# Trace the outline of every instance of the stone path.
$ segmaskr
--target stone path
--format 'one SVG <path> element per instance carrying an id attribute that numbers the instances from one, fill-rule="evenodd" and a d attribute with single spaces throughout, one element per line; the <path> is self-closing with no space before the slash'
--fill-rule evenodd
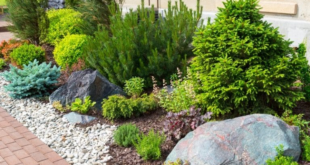
<path id="1" fill-rule="evenodd" d="M 10 38 L 14 38 L 14 35 L 12 33 L 5 31 L 6 32 L 0 31 L 0 42 L 3 40 L 9 40 Z M 0 28 L 3 27 L 9 26 L 7 25 L 9 24 L 5 21 L 5 17 L 4 15 L 0 15 Z"/>
<path id="2" fill-rule="evenodd" d="M 0 106 L 0 165 L 70 165 L 66 161 L 35 136 L 30 131 L 3 109 Z"/>

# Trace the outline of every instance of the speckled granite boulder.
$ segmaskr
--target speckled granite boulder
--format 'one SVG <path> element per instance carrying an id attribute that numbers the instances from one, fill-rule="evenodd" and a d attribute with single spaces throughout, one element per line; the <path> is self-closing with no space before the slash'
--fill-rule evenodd
<path id="1" fill-rule="evenodd" d="M 293 157 L 295 161 L 299 158 L 301 151 L 299 140 L 299 129 L 300 128 L 288 125 L 280 119 L 271 115 L 261 114 L 255 114 L 218 122 L 210 122 L 200 126 L 195 130 L 187 134 L 186 137 L 179 141 L 173 150 L 167 158 L 166 161 L 176 161 L 178 157 L 183 160 L 188 160 L 191 165 L 212 165 L 229 164 L 244 165 L 248 164 L 253 165 L 259 165 L 264 164 L 268 158 L 274 158 L 277 154 L 275 148 L 281 144 L 284 146 L 284 155 Z"/>

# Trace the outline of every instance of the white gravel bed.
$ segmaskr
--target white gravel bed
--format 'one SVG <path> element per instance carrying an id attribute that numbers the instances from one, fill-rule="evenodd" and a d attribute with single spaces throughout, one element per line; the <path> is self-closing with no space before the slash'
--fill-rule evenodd
<path id="1" fill-rule="evenodd" d="M 0 106 L 6 110 L 15 118 L 30 130 L 35 135 L 66 160 L 70 163 L 77 165 L 84 164 L 90 165 L 103 164 L 112 158 L 107 154 L 109 150 L 107 143 L 111 140 L 116 127 L 106 124 L 102 125 L 98 124 L 87 128 L 80 128 L 71 124 L 54 111 L 55 110 L 50 103 L 45 104 L 30 98 L 31 99 L 12 99 L 4 90 L 4 85 L 9 84 L 0 75 Z"/>

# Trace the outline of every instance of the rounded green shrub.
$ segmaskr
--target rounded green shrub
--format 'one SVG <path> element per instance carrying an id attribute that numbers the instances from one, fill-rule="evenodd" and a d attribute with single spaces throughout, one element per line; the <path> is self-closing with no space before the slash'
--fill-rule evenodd
<path id="1" fill-rule="evenodd" d="M 0 58 L 0 70 L 6 65 L 5 60 L 2 58 Z"/>
<path id="2" fill-rule="evenodd" d="M 81 15 L 80 13 L 72 9 L 59 9 L 57 10 L 49 10 L 47 13 L 49 20 L 50 24 L 49 22 L 48 34 L 45 40 L 45 42 L 50 43 L 48 44 L 56 45 L 63 38 L 67 35 L 72 34 L 82 34 L 82 31 L 80 27 L 83 21 L 80 17 Z"/>
<path id="3" fill-rule="evenodd" d="M 57 64 L 63 69 L 65 69 L 67 66 L 70 67 L 75 63 L 77 63 L 79 58 L 83 58 L 82 59 L 85 57 L 82 57 L 82 51 L 81 51 L 85 43 L 87 36 L 85 35 L 68 35 L 56 45 L 54 52 L 54 57 Z"/>
<path id="4" fill-rule="evenodd" d="M 41 62 L 45 61 L 45 51 L 40 47 L 38 47 L 32 44 L 23 44 L 23 45 L 13 50 L 11 54 L 10 55 L 12 62 L 14 62 L 19 66 L 27 65 L 30 62 L 34 61 L 35 59 Z"/>
<path id="5" fill-rule="evenodd" d="M 214 23 L 208 24 L 205 28 L 201 29 L 197 32 L 193 42 L 195 57 L 191 66 L 192 72 L 198 80 L 199 86 L 197 96 L 201 105 L 206 109 L 216 115 L 229 113 L 240 114 L 245 114 L 259 112 L 274 112 L 278 110 L 287 110 L 292 109 L 295 105 L 296 101 L 303 99 L 303 92 L 291 89 L 294 83 L 299 78 L 302 65 L 301 61 L 290 46 L 291 42 L 284 39 L 284 36 L 280 34 L 277 28 L 272 27 L 270 23 L 262 20 L 263 15 L 259 13 L 258 0 L 241 0 L 237 1 L 227 0 L 224 4 L 225 8 L 220 8 Z"/>
<path id="6" fill-rule="evenodd" d="M 140 132 L 138 128 L 135 125 L 131 124 L 125 124 L 121 126 L 115 131 L 113 138 L 114 136 L 114 141 L 119 145 L 125 147 L 129 147 L 133 145 L 133 142 L 136 142 L 138 135 L 139 137 Z"/>

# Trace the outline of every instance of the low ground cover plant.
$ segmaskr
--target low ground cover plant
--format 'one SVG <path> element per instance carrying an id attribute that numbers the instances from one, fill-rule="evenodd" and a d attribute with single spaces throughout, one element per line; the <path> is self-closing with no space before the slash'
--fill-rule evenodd
<path id="1" fill-rule="evenodd" d="M 190 74 L 183 78 L 182 76 L 182 72 L 178 69 L 178 74 L 172 77 L 177 77 L 175 78 L 171 78 L 170 88 L 172 88 L 172 92 L 171 90 L 169 93 L 167 84 L 165 80 L 163 80 L 163 89 L 159 90 L 157 89 L 152 91 L 155 91 L 155 96 L 159 101 L 158 100 L 159 105 L 165 109 L 167 111 L 176 113 L 181 111 L 190 109 L 190 107 L 196 105 L 197 102 L 195 89 L 194 88 L 194 84 L 191 79 Z M 157 84 L 156 84 L 152 86 L 157 86 Z M 155 83 L 157 82 L 152 82 Z"/>
<path id="2" fill-rule="evenodd" d="M 283 145 L 278 146 L 280 147 L 276 147 L 277 152 L 278 154 L 275 158 L 274 160 L 268 159 L 266 162 L 267 165 L 298 165 L 298 163 L 294 161 L 292 157 L 284 156 Z"/>
<path id="3" fill-rule="evenodd" d="M 136 142 L 138 137 L 140 136 L 140 132 L 138 128 L 135 125 L 131 124 L 123 124 L 125 125 L 121 125 L 114 133 L 114 141 L 119 145 L 124 147 L 128 147 L 133 146 L 134 142 Z"/>
<path id="4" fill-rule="evenodd" d="M 83 21 L 80 17 L 82 17 L 80 13 L 72 9 L 59 9 L 57 10 L 48 10 L 47 15 L 49 19 L 50 24 L 49 22 L 48 34 L 45 39 L 44 42 L 46 42 L 52 45 L 56 45 L 59 42 L 67 35 L 78 34 L 83 34 L 82 30 L 80 26 L 81 25 Z"/>
<path id="5" fill-rule="evenodd" d="M 55 88 L 54 84 L 57 83 L 57 79 L 59 78 L 60 74 L 60 69 L 55 66 L 51 67 L 51 63 L 48 64 L 44 62 L 39 65 L 39 61 L 35 60 L 33 62 L 29 62 L 29 64 L 23 66 L 23 69 L 19 69 L 11 65 L 9 71 L 6 71 L 1 74 L 6 80 L 11 83 L 3 87 L 8 92 L 11 97 L 17 99 L 29 97 L 40 97 L 45 96 L 49 94 L 49 90 Z"/>
<path id="6" fill-rule="evenodd" d="M 32 44 L 24 44 L 19 47 L 13 50 L 10 54 L 11 63 L 13 63 L 17 65 L 19 67 L 23 67 L 21 66 L 26 65 L 30 62 L 34 61 L 35 59 L 40 63 L 45 61 L 45 51 L 40 47 L 38 47 Z"/>
<path id="7" fill-rule="evenodd" d="M 203 115 L 201 115 L 201 108 L 196 109 L 193 105 L 189 110 L 184 110 L 177 113 L 168 112 L 166 116 L 165 124 L 164 130 L 166 134 L 168 139 L 174 140 L 177 141 L 182 138 L 189 132 L 196 129 L 196 128 L 202 124 L 204 124 L 207 120 L 211 118 L 212 113 L 210 112 L 207 113 Z"/>
<path id="8" fill-rule="evenodd" d="M 87 56 L 87 60 L 92 68 L 96 69 L 113 83 L 123 86 L 125 81 L 133 77 L 142 77 L 145 81 L 145 87 L 152 87 L 151 75 L 158 80 L 166 79 L 168 82 L 171 74 L 179 67 L 185 69 L 187 57 L 193 56 L 191 42 L 198 23 L 201 16 L 201 9 L 198 5 L 197 12 L 187 8 L 183 1 L 179 1 L 179 3 L 172 6 L 169 0 L 168 10 L 165 13 L 165 18 L 159 16 L 158 20 L 155 19 L 155 8 L 148 9 L 143 5 L 138 7 L 137 11 L 132 11 L 122 16 L 122 11 L 118 9 L 113 2 L 110 8 L 110 29 L 102 28 L 95 32 L 94 37 L 89 38 L 84 51 Z"/>
<path id="9" fill-rule="evenodd" d="M 144 80 L 138 77 L 134 77 L 134 78 L 127 80 L 125 86 L 125 91 L 126 91 L 128 95 L 133 96 L 130 98 L 128 98 L 124 96 L 118 95 L 113 95 L 108 97 L 108 99 L 103 99 L 102 104 L 102 115 L 110 120 L 113 120 L 119 118 L 129 118 L 133 116 L 137 116 L 142 114 L 146 112 L 147 111 L 156 109 L 158 106 L 157 102 L 153 94 L 150 95 L 144 94 L 140 96 L 140 95 L 143 90 L 144 84 Z"/>
<path id="10" fill-rule="evenodd" d="M 73 64 L 77 63 L 79 59 L 84 60 L 85 58 L 85 56 L 83 56 L 82 49 L 86 43 L 86 35 L 67 35 L 64 39 L 59 42 L 56 46 L 53 53 L 54 53 L 54 57 L 56 62 L 61 68 L 63 71 L 67 67 L 71 68 Z"/>
<path id="11" fill-rule="evenodd" d="M 302 67 L 302 62 L 290 47 L 291 42 L 285 39 L 279 32 L 277 28 L 272 27 L 270 23 L 262 20 L 263 15 L 259 13 L 258 0 L 241 0 L 239 1 L 228 1 L 224 3 L 225 8 L 220 8 L 214 23 L 211 23 L 197 32 L 193 42 L 195 57 L 191 66 L 193 75 L 200 86 L 197 89 L 197 96 L 201 106 L 216 115 L 223 115 L 229 113 L 238 114 L 261 113 L 281 110 L 290 110 L 296 106 L 296 102 L 304 98 L 303 92 L 296 90 L 292 90 L 293 83 L 300 77 L 300 71 Z"/>
<path id="12" fill-rule="evenodd" d="M 79 99 L 81 98 L 76 98 L 74 102 L 71 105 L 71 109 L 72 111 L 76 111 L 80 113 L 85 114 L 97 103 L 92 101 L 91 102 L 90 96 L 87 96 L 83 99 L 85 100 Z"/>
<path id="13" fill-rule="evenodd" d="M 161 156 L 161 145 L 165 140 L 165 136 L 158 133 L 155 133 L 154 130 L 150 130 L 147 135 L 141 134 L 141 136 L 137 138 L 137 143 L 134 143 L 134 145 L 136 149 L 138 154 L 145 160 L 156 160 L 160 158 Z"/>

